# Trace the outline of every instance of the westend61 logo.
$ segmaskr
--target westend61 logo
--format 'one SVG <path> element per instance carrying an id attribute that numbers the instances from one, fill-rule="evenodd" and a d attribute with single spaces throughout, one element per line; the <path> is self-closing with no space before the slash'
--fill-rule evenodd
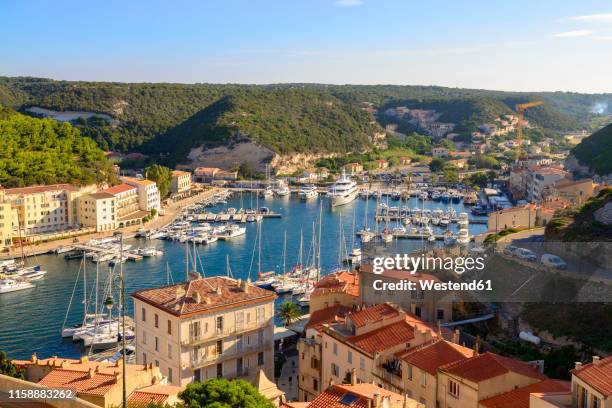
<path id="1" fill-rule="evenodd" d="M 414 274 L 421 270 L 444 270 L 451 271 L 461 274 L 467 271 L 478 270 L 482 270 L 485 268 L 484 257 L 428 257 L 423 254 L 420 256 L 411 256 L 407 254 L 397 254 L 393 257 L 377 257 L 373 259 L 373 273 L 380 274 L 389 269 L 400 270 L 404 270 Z"/>

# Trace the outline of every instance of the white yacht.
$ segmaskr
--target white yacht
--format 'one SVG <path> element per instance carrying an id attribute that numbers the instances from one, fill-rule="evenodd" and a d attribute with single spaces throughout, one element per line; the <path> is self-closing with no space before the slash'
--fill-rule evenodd
<path id="1" fill-rule="evenodd" d="M 17 291 L 32 288 L 35 286 L 31 283 L 26 281 L 21 281 L 10 279 L 0 279 L 0 293 L 5 293 Z"/>
<path id="2" fill-rule="evenodd" d="M 358 191 L 356 183 L 346 176 L 345 172 L 343 170 L 341 177 L 334 183 L 330 187 L 328 193 L 330 200 L 330 206 L 334 207 L 346 204 L 353 201 L 358 195 Z"/>
<path id="3" fill-rule="evenodd" d="M 304 185 L 299 189 L 298 194 L 299 198 L 304 201 L 314 198 L 318 197 L 318 193 L 315 185 Z"/>
<path id="4" fill-rule="evenodd" d="M 275 194 L 280 197 L 287 196 L 290 194 L 290 190 L 286 185 L 282 184 L 275 190 Z"/>

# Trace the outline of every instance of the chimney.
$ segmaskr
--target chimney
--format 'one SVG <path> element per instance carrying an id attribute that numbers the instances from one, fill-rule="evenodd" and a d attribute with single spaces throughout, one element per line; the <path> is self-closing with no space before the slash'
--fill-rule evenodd
<path id="1" fill-rule="evenodd" d="M 381 396 L 378 390 L 374 394 L 374 408 L 379 408 L 382 406 L 381 403 Z"/>
<path id="2" fill-rule="evenodd" d="M 115 371 L 117 372 L 114 372 L 114 382 L 116 385 L 119 381 L 119 372 Z"/>
<path id="3" fill-rule="evenodd" d="M 185 290 L 183 286 L 181 285 L 180 285 L 176 287 L 176 293 L 175 291 L 176 299 L 177 300 L 178 300 L 182 298 L 185 294 Z"/>
<path id="4" fill-rule="evenodd" d="M 459 344 L 460 340 L 460 333 L 459 329 L 457 329 L 453 331 L 452 342 L 456 344 Z"/>
<path id="5" fill-rule="evenodd" d="M 222 295 L 222 290 L 220 285 L 218 286 L 217 286 L 216 290 L 216 294 L 220 296 Z"/>
<path id="6" fill-rule="evenodd" d="M 81 356 L 79 360 L 80 364 L 84 364 L 89 362 L 88 357 L 86 356 Z"/>
<path id="7" fill-rule="evenodd" d="M 248 277 L 246 281 L 241 282 L 241 289 L 242 289 L 244 293 L 248 294 L 249 292 L 250 280 Z"/>
<path id="8" fill-rule="evenodd" d="M 367 408 L 372 408 L 372 400 L 368 398 L 367 401 Z"/>
<path id="9" fill-rule="evenodd" d="M 357 382 L 356 375 L 356 369 L 354 368 L 352 368 L 350 374 L 350 384 L 353 386 L 355 386 Z"/>
<path id="10" fill-rule="evenodd" d="M 582 363 L 580 362 L 575 362 L 575 370 L 578 371 L 581 369 L 582 369 Z"/>
<path id="11" fill-rule="evenodd" d="M 332 387 L 334 385 L 334 381 L 335 380 L 331 379 L 329 381 L 329 387 Z"/>
<path id="12" fill-rule="evenodd" d="M 595 355 L 592 358 L 593 365 L 598 365 L 600 362 L 600 357 Z"/>
<path id="13" fill-rule="evenodd" d="M 90 379 L 94 377 L 94 372 L 93 368 L 89 368 L 88 373 L 88 378 Z"/>
<path id="14" fill-rule="evenodd" d="M 409 401 L 408 394 L 404 394 L 403 407 L 404 408 L 409 408 Z"/>
<path id="15" fill-rule="evenodd" d="M 199 292 L 195 291 L 192 293 L 192 297 L 197 304 L 201 303 L 202 302 L 202 298 Z"/>
<path id="16" fill-rule="evenodd" d="M 36 353 L 33 353 L 31 356 L 30 362 L 31 361 L 33 363 L 37 363 L 38 359 Z"/>
<path id="17" fill-rule="evenodd" d="M 479 355 L 480 345 L 481 341 L 480 336 L 476 336 L 473 347 L 474 355 L 474 356 L 478 356 Z"/>

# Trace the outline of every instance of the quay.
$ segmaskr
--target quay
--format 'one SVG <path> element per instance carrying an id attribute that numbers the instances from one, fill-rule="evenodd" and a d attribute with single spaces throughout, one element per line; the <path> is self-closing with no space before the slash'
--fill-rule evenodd
<path id="1" fill-rule="evenodd" d="M 419 240 L 426 240 L 430 235 L 417 234 L 405 233 L 399 233 L 391 232 L 391 233 L 395 239 Z M 433 235 L 437 241 L 441 241 L 445 239 L 443 234 L 433 234 Z M 381 237 L 383 233 L 376 233 L 375 236 L 377 237 Z M 356 233 L 357 237 L 363 234 L 361 231 Z M 473 237 L 470 237 L 470 240 L 473 241 Z"/>
<path id="2" fill-rule="evenodd" d="M 409 217 L 406 215 L 401 216 L 396 214 L 392 215 L 383 215 L 379 214 L 375 216 L 375 220 L 379 222 L 385 222 L 400 221 L 404 218 Z M 470 219 L 467 221 L 471 224 L 487 225 L 488 222 L 486 218 L 484 219 Z M 460 219 L 455 218 L 451 219 L 451 223 L 457 223 Z"/>
<path id="3" fill-rule="evenodd" d="M 74 251 L 88 252 L 105 253 L 110 253 L 113 251 L 109 251 L 108 248 L 105 248 L 93 245 L 85 244 L 78 244 L 74 246 Z M 138 261 L 144 258 L 140 255 L 131 253 L 127 251 L 123 251 L 123 256 L 127 259 L 133 261 Z"/>
<path id="4" fill-rule="evenodd" d="M 225 212 L 216 213 L 210 212 L 198 214 L 195 220 L 198 222 L 225 222 L 246 223 L 247 219 L 250 215 L 255 216 L 261 216 L 264 218 L 280 218 L 283 216 L 279 213 L 275 213 L 271 212 L 261 213 L 263 212 L 249 214 L 245 213 L 236 213 L 232 214 Z"/>

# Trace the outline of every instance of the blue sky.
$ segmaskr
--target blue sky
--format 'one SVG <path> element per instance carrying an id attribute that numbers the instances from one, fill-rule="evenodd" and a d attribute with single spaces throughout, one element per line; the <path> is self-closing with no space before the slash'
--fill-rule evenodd
<path id="1" fill-rule="evenodd" d="M 185 0 L 163 1 L 68 1 L 0 0 L 0 75 L 28 75 L 70 80 L 89 80 L 135 82 L 173 82 L 258 83 L 305 82 L 371 84 L 419 84 L 509 90 L 563 90 L 593 92 L 612 92 L 612 2 L 581 0 L 418 0 L 323 0 L 241 1 L 237 0 L 195 1 Z"/>

